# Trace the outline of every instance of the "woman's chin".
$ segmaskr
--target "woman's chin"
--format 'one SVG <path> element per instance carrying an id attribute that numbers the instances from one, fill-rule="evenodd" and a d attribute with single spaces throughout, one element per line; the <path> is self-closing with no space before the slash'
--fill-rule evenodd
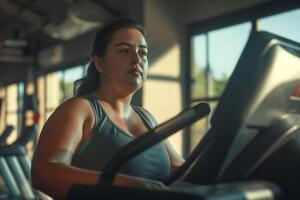
<path id="1" fill-rule="evenodd" d="M 130 81 L 127 85 L 128 89 L 132 92 L 134 92 L 140 89 L 143 85 L 143 81 L 137 80 L 133 81 Z"/>

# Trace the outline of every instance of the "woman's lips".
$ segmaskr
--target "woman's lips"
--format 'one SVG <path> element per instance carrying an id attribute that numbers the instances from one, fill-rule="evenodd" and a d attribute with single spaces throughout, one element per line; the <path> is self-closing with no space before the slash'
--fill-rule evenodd
<path id="1" fill-rule="evenodd" d="M 134 68 L 130 70 L 127 72 L 137 76 L 139 75 L 142 76 L 142 71 L 137 68 Z"/>

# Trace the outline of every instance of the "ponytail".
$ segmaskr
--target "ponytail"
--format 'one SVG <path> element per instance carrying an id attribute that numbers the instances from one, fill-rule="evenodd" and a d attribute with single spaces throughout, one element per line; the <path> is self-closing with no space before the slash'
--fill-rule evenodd
<path id="1" fill-rule="evenodd" d="M 100 82 L 100 73 L 97 71 L 95 66 L 93 62 L 92 61 L 88 67 L 86 75 L 80 79 L 76 80 L 74 83 L 74 88 L 73 92 L 74 96 L 80 96 L 91 93 L 96 90 L 99 86 Z"/>

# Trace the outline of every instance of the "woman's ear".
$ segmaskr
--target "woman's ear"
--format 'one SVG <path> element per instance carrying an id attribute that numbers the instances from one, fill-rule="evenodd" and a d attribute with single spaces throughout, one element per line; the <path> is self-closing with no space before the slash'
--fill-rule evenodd
<path id="1" fill-rule="evenodd" d="M 93 58 L 93 62 L 98 72 L 102 73 L 103 71 L 103 59 L 100 57 L 96 55 L 94 55 Z"/>

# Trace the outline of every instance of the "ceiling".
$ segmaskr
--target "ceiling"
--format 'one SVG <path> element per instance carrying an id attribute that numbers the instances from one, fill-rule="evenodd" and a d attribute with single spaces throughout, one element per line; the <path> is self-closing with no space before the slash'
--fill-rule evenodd
<path id="1" fill-rule="evenodd" d="M 86 31 L 90 30 L 100 24 L 105 22 L 114 17 L 125 16 L 128 14 L 128 0 L 43 0 L 0 0 L 0 62 L 17 62 L 22 63 L 22 58 L 19 62 L 17 58 L 16 60 L 18 54 L 23 54 L 30 53 L 43 49 L 58 43 L 71 40 L 82 34 Z"/>

